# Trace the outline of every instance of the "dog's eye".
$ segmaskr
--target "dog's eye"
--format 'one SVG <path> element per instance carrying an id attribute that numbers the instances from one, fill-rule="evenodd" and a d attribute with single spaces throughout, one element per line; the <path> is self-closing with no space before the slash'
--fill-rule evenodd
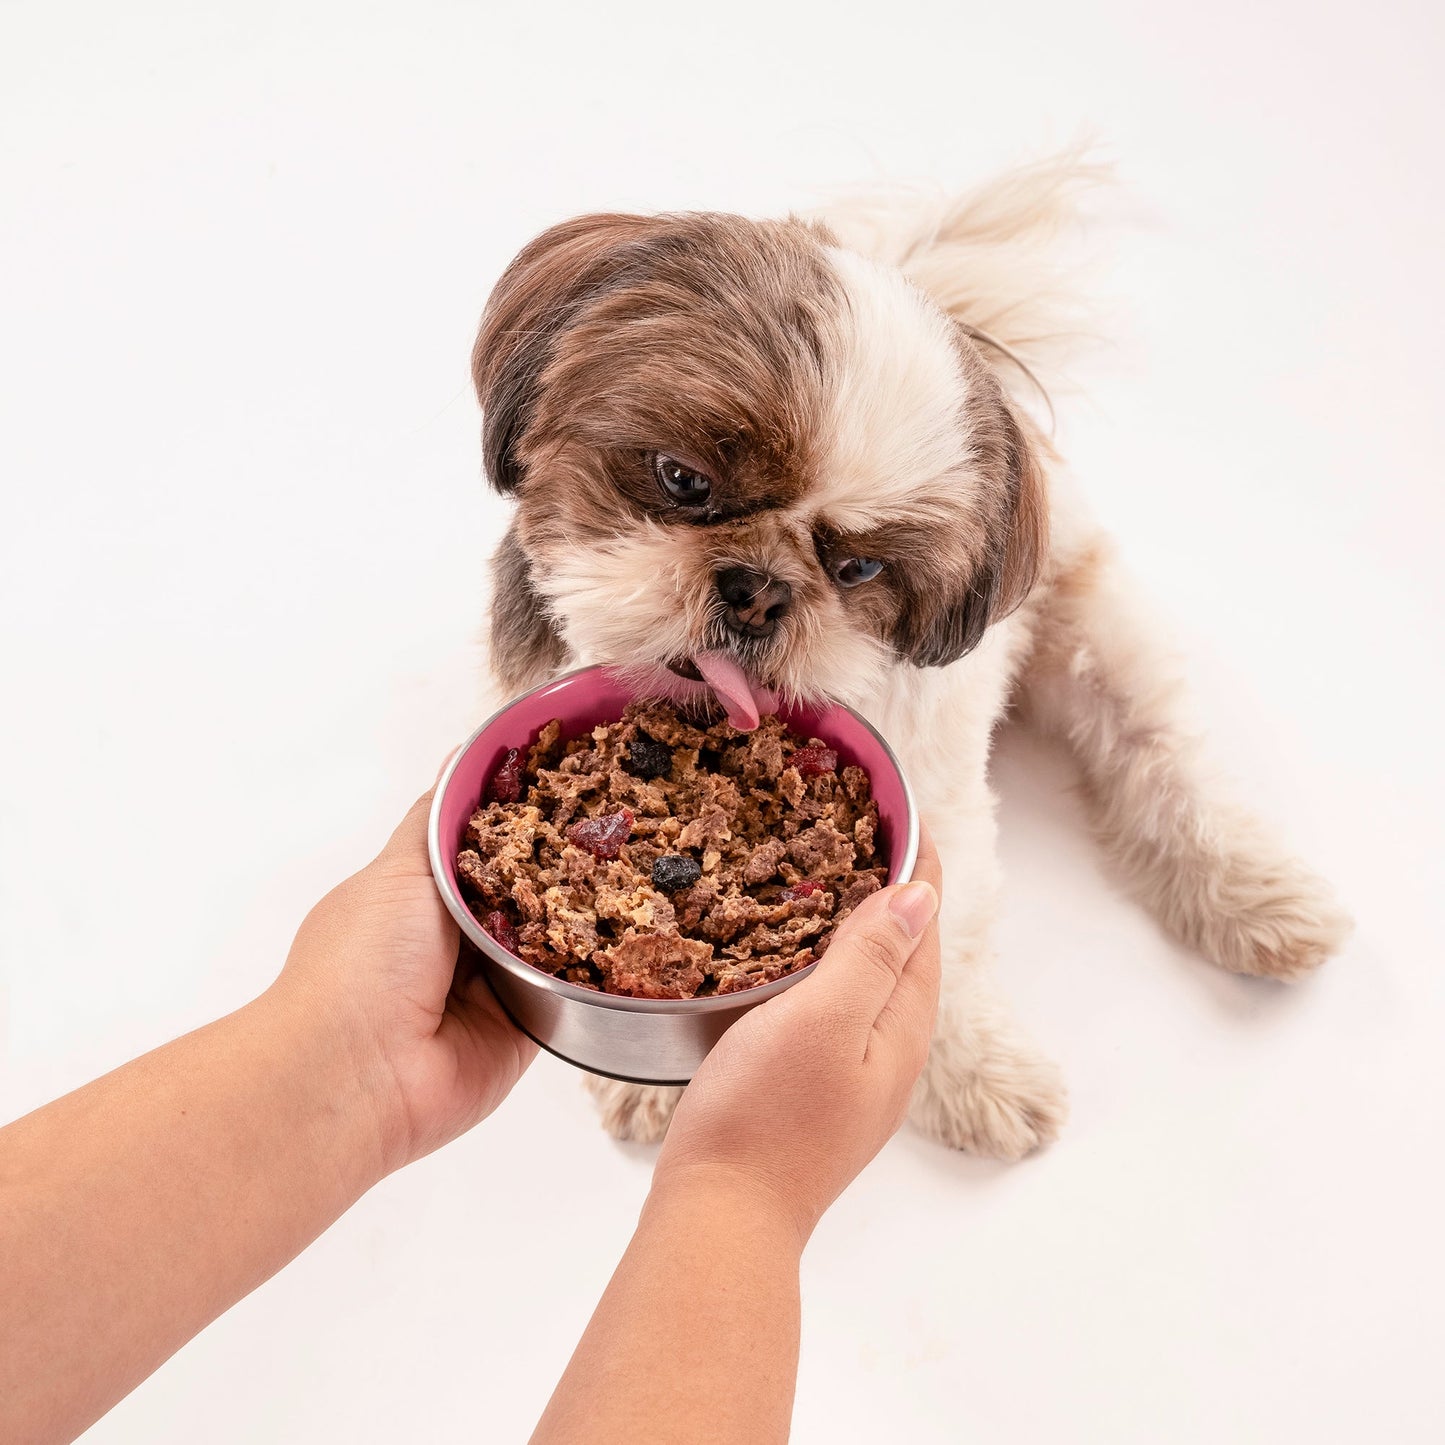
<path id="1" fill-rule="evenodd" d="M 667 455 L 659 454 L 655 460 L 655 470 L 661 488 L 671 500 L 681 506 L 699 506 L 705 504 L 710 496 L 712 483 L 709 478 Z"/>
<path id="2" fill-rule="evenodd" d="M 841 586 L 851 588 L 876 578 L 885 564 L 880 560 L 870 558 L 854 557 L 839 560 L 833 564 L 833 575 Z"/>

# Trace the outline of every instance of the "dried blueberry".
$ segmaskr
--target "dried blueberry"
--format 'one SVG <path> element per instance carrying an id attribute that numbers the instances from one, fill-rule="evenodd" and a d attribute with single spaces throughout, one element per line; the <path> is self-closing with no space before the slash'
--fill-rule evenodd
<path id="1" fill-rule="evenodd" d="M 652 737 L 640 728 L 635 733 L 629 743 L 629 758 L 630 772 L 643 779 L 655 779 L 670 775 L 672 760 L 672 751 L 670 747 Z"/>
<path id="2" fill-rule="evenodd" d="M 653 886 L 664 892 L 673 893 L 690 887 L 697 882 L 701 874 L 701 865 L 693 858 L 682 855 L 662 855 L 655 860 L 652 867 L 651 878 Z"/>

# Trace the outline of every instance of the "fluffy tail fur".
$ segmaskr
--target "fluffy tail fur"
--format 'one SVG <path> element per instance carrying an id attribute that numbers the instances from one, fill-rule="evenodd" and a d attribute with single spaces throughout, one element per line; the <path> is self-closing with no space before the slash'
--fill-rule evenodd
<path id="1" fill-rule="evenodd" d="M 986 345 L 1007 380 L 1057 381 L 1060 369 L 1090 334 L 1087 309 L 1080 296 L 1078 259 L 1068 253 L 1082 230 L 1082 196 L 1111 178 L 1108 166 L 1088 161 L 1083 150 L 1074 150 L 1005 172 L 957 196 L 894 190 L 857 193 L 824 207 L 816 215 L 845 247 L 897 268 Z"/>

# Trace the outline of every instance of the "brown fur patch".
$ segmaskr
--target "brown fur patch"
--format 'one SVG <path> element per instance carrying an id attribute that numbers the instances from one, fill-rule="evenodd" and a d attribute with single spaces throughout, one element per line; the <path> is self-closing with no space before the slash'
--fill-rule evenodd
<path id="1" fill-rule="evenodd" d="M 566 659 L 565 647 L 552 624 L 533 583 L 528 559 L 512 526 L 505 535 L 492 560 L 492 595 L 490 619 L 490 655 L 495 676 L 509 692 L 519 692 L 542 682 L 562 668 Z"/>
<path id="2" fill-rule="evenodd" d="M 488 472 L 499 489 L 516 491 L 533 478 L 546 495 L 533 504 L 567 512 L 571 525 L 616 526 L 616 498 L 661 521 L 684 520 L 655 482 L 650 455 L 662 451 L 684 458 L 710 475 L 714 485 L 706 522 L 727 521 L 794 500 L 809 484 L 814 422 L 819 415 L 832 280 L 820 260 L 816 235 L 800 222 L 757 223 L 731 216 L 698 214 L 656 217 L 596 216 L 565 223 L 534 241 L 509 268 L 486 311 L 474 354 L 474 374 L 483 409 Z M 567 485 L 580 471 L 582 486 Z"/>
<path id="3" fill-rule="evenodd" d="M 977 489 L 967 516 L 942 523 L 906 545 L 906 554 L 923 561 L 897 583 L 899 610 L 893 637 L 898 650 L 920 666 L 945 666 L 976 647 L 987 628 L 1016 609 L 1030 593 L 1046 561 L 1048 542 L 1048 504 L 1043 470 L 1030 432 L 1016 415 L 994 373 L 970 340 L 959 338 L 968 388 L 966 430 L 974 452 L 970 481 Z M 895 538 L 903 527 L 888 529 Z"/>

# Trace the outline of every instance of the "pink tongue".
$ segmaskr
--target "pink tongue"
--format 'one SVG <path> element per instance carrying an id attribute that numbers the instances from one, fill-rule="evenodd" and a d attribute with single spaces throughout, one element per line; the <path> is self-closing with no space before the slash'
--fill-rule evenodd
<path id="1" fill-rule="evenodd" d="M 744 671 L 730 655 L 718 651 L 709 651 L 696 654 L 692 660 L 725 709 L 730 724 L 739 730 L 748 731 L 758 727 L 760 713 L 758 698 Z"/>

